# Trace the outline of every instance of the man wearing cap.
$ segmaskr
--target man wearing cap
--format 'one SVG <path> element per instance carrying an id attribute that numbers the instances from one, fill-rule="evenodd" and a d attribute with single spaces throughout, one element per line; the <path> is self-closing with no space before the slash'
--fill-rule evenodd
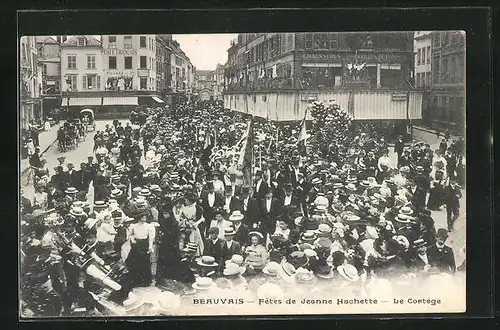
<path id="1" fill-rule="evenodd" d="M 452 273 L 456 271 L 456 267 L 454 255 L 453 250 L 449 246 L 445 245 L 445 243 L 448 237 L 448 232 L 445 228 L 441 228 L 437 230 L 436 240 L 436 244 L 431 246 L 427 249 L 427 253 L 429 260 L 429 264 L 434 267 L 435 267 L 444 272 L 450 272 Z"/>

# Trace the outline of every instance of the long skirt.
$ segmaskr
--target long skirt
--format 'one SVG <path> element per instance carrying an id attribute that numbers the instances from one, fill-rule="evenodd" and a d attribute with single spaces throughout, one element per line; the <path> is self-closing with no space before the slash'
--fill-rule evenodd
<path id="1" fill-rule="evenodd" d="M 429 190 L 429 196 L 427 204 L 427 208 L 431 210 L 435 210 L 439 209 L 439 207 L 443 205 L 443 188 L 441 185 L 437 185 L 433 188 Z"/>
<path id="2" fill-rule="evenodd" d="M 148 239 L 137 239 L 135 244 L 131 244 L 131 249 L 126 261 L 126 265 L 130 274 L 131 282 L 132 287 L 142 287 L 151 285 L 152 280 L 151 265 L 150 256 L 148 252 L 149 244 Z"/>

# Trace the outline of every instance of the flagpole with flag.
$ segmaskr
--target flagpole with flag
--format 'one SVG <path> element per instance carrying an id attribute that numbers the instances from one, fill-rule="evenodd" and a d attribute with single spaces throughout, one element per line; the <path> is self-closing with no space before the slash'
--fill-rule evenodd
<path id="1" fill-rule="evenodd" d="M 301 129 L 297 143 L 300 147 L 302 141 L 303 141 L 304 149 L 306 149 L 307 132 L 306 127 L 306 120 L 308 108 L 306 108 L 304 117 L 301 123 Z"/>
<path id="2" fill-rule="evenodd" d="M 252 131 L 253 117 L 249 122 L 246 130 L 242 138 L 243 144 L 240 150 L 240 156 L 238 162 L 238 164 L 242 166 L 244 184 L 250 187 L 252 186 L 253 166 L 253 145 L 252 141 L 253 137 Z"/>

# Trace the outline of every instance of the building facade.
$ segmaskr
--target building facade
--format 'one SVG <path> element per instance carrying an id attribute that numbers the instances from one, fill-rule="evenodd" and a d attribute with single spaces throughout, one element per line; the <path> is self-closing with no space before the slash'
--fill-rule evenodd
<path id="1" fill-rule="evenodd" d="M 413 49 L 413 32 L 349 33 L 278 33 L 240 34 L 228 50 L 228 64 L 226 70 L 226 81 L 227 91 L 248 90 L 317 89 L 362 88 L 366 89 L 393 88 L 407 88 L 413 81 L 414 58 Z"/>
<path id="2" fill-rule="evenodd" d="M 157 89 L 160 93 L 165 94 L 171 91 L 171 81 L 172 77 L 171 70 L 171 57 L 172 51 L 168 44 L 168 40 L 171 39 L 171 35 L 156 35 L 156 63 L 157 85 Z"/>
<path id="3" fill-rule="evenodd" d="M 215 78 L 214 97 L 214 98 L 218 100 L 222 100 L 225 87 L 225 81 L 224 77 L 225 73 L 225 66 L 220 64 L 218 64 L 215 70 L 214 74 Z"/>
<path id="4" fill-rule="evenodd" d="M 104 35 L 101 37 L 102 43 L 102 48 L 104 72 L 104 84 L 105 90 L 127 90 L 132 91 L 136 90 L 149 91 L 157 91 L 156 52 L 156 35 Z"/>
<path id="5" fill-rule="evenodd" d="M 94 37 L 88 36 L 76 36 L 70 38 L 61 44 L 61 84 L 63 92 L 84 92 L 103 91 L 105 88 L 105 81 L 102 51 L 102 43 Z"/>
<path id="6" fill-rule="evenodd" d="M 27 129 L 28 125 L 31 120 L 42 120 L 41 115 L 40 94 L 42 82 L 42 73 L 38 65 L 38 58 L 35 37 L 24 36 L 20 38 L 19 51 L 20 57 L 19 61 L 20 67 L 19 83 L 20 103 L 19 116 L 20 114 L 20 129 Z"/>
<path id="7" fill-rule="evenodd" d="M 414 53 L 415 51 L 415 87 L 420 88 L 430 88 L 432 85 L 431 54 L 432 52 L 432 32 L 424 31 L 416 31 L 415 34 Z"/>
<path id="8" fill-rule="evenodd" d="M 36 41 L 39 65 L 42 74 L 41 97 L 42 98 L 41 105 L 42 117 L 52 116 L 54 110 L 59 108 L 61 104 L 61 47 L 62 39 L 58 38 L 57 40 L 52 37 L 36 37 Z"/>
<path id="9" fill-rule="evenodd" d="M 196 70 L 196 88 L 198 92 L 199 98 L 202 100 L 208 100 L 211 98 L 215 98 L 216 86 L 217 81 L 216 80 L 216 72 L 212 70 Z"/>
<path id="10" fill-rule="evenodd" d="M 465 83 L 466 79 L 465 74 L 465 65 L 466 39 L 465 32 L 457 31 L 440 31 L 432 33 L 432 50 L 431 54 L 432 76 L 431 104 L 432 114 L 430 120 L 441 127 L 452 129 L 456 129 L 460 132 L 463 132 L 465 120 L 466 107 L 465 94 Z"/>

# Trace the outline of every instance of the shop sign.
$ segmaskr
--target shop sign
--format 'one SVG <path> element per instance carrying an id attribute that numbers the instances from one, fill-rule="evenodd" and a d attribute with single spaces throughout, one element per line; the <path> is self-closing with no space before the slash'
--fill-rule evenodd
<path id="1" fill-rule="evenodd" d="M 385 63 L 398 63 L 402 61 L 402 57 L 398 54 L 388 53 L 369 53 L 365 54 L 361 53 L 355 54 L 328 53 L 327 53 L 303 53 L 303 60 L 334 60 L 351 59 L 360 63 L 366 62 Z"/>
<path id="2" fill-rule="evenodd" d="M 407 94 L 405 93 L 392 93 L 391 97 L 392 101 L 406 101 L 407 99 Z"/>
<path id="3" fill-rule="evenodd" d="M 123 55 L 137 55 L 137 50 L 135 49 L 124 49 L 110 48 L 106 48 L 108 49 L 103 49 L 103 53 L 106 55 L 110 56 Z"/>
<path id="4" fill-rule="evenodd" d="M 105 70 L 104 72 L 107 77 L 133 77 L 135 71 L 133 70 Z"/>

